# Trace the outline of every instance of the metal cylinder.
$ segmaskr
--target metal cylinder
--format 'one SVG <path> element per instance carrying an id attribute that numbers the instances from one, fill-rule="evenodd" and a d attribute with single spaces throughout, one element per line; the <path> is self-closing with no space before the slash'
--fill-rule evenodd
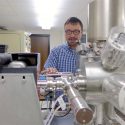
<path id="1" fill-rule="evenodd" d="M 83 124 L 89 123 L 92 119 L 93 115 L 93 114 L 92 110 L 91 110 L 86 102 L 83 98 L 79 93 L 78 90 L 70 86 L 69 85 L 67 92 L 67 94 L 71 104 L 71 108 L 73 109 L 75 117 L 78 123 Z"/>
<path id="2" fill-rule="evenodd" d="M 104 79 L 102 86 L 102 91 L 105 96 L 107 101 L 108 101 L 114 106 L 118 108 L 121 112 L 125 114 L 125 79 L 124 74 L 120 73 L 116 73 L 114 74 L 109 77 Z"/>
<path id="3" fill-rule="evenodd" d="M 88 11 L 89 11 L 88 18 L 88 40 L 91 42 L 95 41 L 106 40 L 108 36 L 110 29 L 115 26 L 125 26 L 125 9 L 124 4 L 125 6 L 125 1 L 123 0 L 95 0 L 90 3 L 89 2 Z"/>
<path id="4" fill-rule="evenodd" d="M 110 76 L 112 72 L 109 72 L 104 69 L 103 69 L 102 65 L 100 61 L 96 62 L 85 62 L 85 68 L 86 78 L 89 80 L 98 80 L 96 79 L 101 80 L 109 76 L 109 74 Z"/>
<path id="5" fill-rule="evenodd" d="M 66 84 L 67 95 L 69 100 L 71 104 L 71 107 L 74 113 L 74 115 L 76 119 L 77 122 L 81 124 L 85 124 L 90 122 L 92 120 L 93 116 L 93 112 L 90 108 L 86 102 L 80 94 L 78 90 L 76 88 L 72 87 L 72 85 L 71 81 L 64 77 L 62 77 L 63 82 Z"/>
<path id="6" fill-rule="evenodd" d="M 114 27 L 114 29 L 113 27 L 106 43 L 105 47 L 104 47 L 102 52 L 101 55 L 101 60 L 104 68 L 108 70 L 112 70 L 120 68 L 125 67 L 125 60 L 124 62 L 125 58 L 125 28 L 123 27 Z"/>

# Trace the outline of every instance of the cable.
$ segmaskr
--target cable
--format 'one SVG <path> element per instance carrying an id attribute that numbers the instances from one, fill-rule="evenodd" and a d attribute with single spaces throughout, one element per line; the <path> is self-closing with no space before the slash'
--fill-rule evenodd
<path id="1" fill-rule="evenodd" d="M 61 107 L 62 109 L 65 108 L 65 105 L 60 105 L 55 109 L 56 104 L 59 102 L 59 104 L 60 104 L 60 101 L 62 101 L 62 100 L 64 101 L 63 98 L 62 98 L 64 95 L 63 94 L 61 95 L 56 99 L 55 103 L 52 105 L 52 109 L 46 120 L 44 125 L 50 125 L 50 124 L 55 114 Z M 62 100 L 61 99 L 62 99 Z"/>
<path id="2" fill-rule="evenodd" d="M 55 114 L 61 107 L 62 106 L 58 106 L 50 115 L 50 116 L 47 121 L 45 125 L 50 125 L 53 118 Z"/>
<path id="3" fill-rule="evenodd" d="M 54 115 L 57 117 L 64 117 L 70 113 L 71 109 L 70 107 L 67 112 L 65 114 L 61 115 Z"/>

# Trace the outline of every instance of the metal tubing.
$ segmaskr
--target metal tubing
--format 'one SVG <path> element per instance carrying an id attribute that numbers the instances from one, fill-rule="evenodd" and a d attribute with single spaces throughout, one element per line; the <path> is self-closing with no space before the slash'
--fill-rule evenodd
<path id="1" fill-rule="evenodd" d="M 71 86 L 71 83 L 65 78 L 63 78 L 63 80 L 67 85 L 67 94 L 68 98 L 70 101 L 72 110 L 73 110 L 75 117 L 78 123 L 83 124 L 89 123 L 92 119 L 93 117 L 93 113 L 92 111 L 86 102 L 80 94 L 78 90 Z"/>

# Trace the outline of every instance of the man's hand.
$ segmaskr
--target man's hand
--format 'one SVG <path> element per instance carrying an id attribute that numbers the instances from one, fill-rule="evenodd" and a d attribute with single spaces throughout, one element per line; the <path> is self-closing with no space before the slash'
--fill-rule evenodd
<path id="1" fill-rule="evenodd" d="M 50 74 L 57 73 L 59 71 L 55 68 L 49 67 L 51 68 L 48 68 L 42 71 L 41 74 Z"/>
<path id="2" fill-rule="evenodd" d="M 56 68 L 53 68 L 51 67 L 46 69 L 48 74 L 57 73 L 58 72 Z"/>

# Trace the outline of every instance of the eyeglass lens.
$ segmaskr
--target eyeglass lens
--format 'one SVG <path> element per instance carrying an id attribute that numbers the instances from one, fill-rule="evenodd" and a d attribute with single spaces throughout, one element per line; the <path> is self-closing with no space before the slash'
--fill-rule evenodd
<path id="1" fill-rule="evenodd" d="M 67 30 L 64 32 L 68 35 L 71 35 L 73 32 L 74 35 L 78 35 L 80 32 L 80 30 L 76 30 L 70 31 L 72 30 Z"/>

